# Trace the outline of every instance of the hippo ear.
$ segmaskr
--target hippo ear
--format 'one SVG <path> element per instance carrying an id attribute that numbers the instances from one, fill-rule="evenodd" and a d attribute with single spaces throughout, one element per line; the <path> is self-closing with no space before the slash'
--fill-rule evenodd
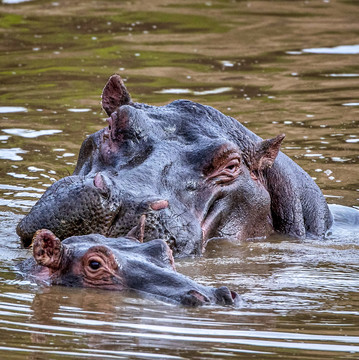
<path id="1" fill-rule="evenodd" d="M 47 267 L 53 270 L 57 270 L 60 269 L 63 252 L 63 247 L 60 240 L 49 230 L 43 229 L 37 231 L 34 236 L 32 245 L 33 249 L 33 255 L 36 261 L 39 265 Z"/>
<path id="2" fill-rule="evenodd" d="M 131 97 L 126 88 L 123 81 L 119 75 L 113 74 L 109 79 L 106 85 L 103 90 L 101 98 L 102 98 L 102 106 L 103 108 L 109 116 L 119 107 L 123 105 L 127 104 L 131 101 Z"/>
<path id="3" fill-rule="evenodd" d="M 254 171 L 262 170 L 266 168 L 270 168 L 273 164 L 279 152 L 280 148 L 282 142 L 285 137 L 285 134 L 281 134 L 271 139 L 267 139 L 260 142 L 255 145 L 254 152 L 253 156 L 250 162 L 251 164 L 250 169 Z"/>

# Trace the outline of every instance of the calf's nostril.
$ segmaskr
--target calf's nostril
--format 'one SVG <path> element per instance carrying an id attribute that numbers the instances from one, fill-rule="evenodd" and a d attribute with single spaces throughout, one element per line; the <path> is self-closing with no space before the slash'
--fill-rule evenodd
<path id="1" fill-rule="evenodd" d="M 159 201 L 155 201 L 150 204 L 150 208 L 153 210 L 157 211 L 163 209 L 168 208 L 169 204 L 167 200 L 157 200 Z"/>
<path id="2" fill-rule="evenodd" d="M 205 304 L 210 302 L 208 298 L 207 297 L 196 290 L 189 290 L 181 300 L 181 304 L 185 306 L 189 306 L 194 307 L 201 306 Z"/>

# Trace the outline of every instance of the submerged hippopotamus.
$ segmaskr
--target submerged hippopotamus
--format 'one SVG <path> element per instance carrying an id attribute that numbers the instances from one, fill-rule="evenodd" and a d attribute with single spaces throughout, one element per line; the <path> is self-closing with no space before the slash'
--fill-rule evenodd
<path id="1" fill-rule="evenodd" d="M 165 301 L 191 306 L 196 306 L 208 304 L 233 305 L 239 305 L 239 295 L 226 287 L 214 288 L 200 285 L 187 277 L 176 272 L 172 252 L 164 240 L 153 240 L 144 244 L 125 238 L 107 238 L 98 234 L 69 237 L 62 242 L 48 229 L 43 229 L 36 232 L 33 241 L 33 257 L 20 264 L 20 271 L 26 275 L 51 284 L 75 287 L 83 287 L 122 291 L 127 290 L 134 290 L 139 293 L 149 294 Z"/>
<path id="2" fill-rule="evenodd" d="M 54 183 L 18 225 L 17 232 L 25 246 L 29 245 L 34 234 L 39 229 L 46 228 L 52 230 L 61 240 L 73 235 L 97 233 L 110 237 L 129 236 L 144 242 L 158 238 L 164 239 L 176 255 L 197 255 L 202 253 L 208 241 L 218 238 L 240 240 L 267 237 L 274 231 L 298 238 L 312 237 L 322 238 L 332 223 L 332 217 L 322 193 L 311 177 L 289 158 L 278 150 L 285 135 L 279 135 L 273 139 L 263 140 L 235 120 L 211 107 L 185 100 L 179 100 L 160 107 L 133 102 L 120 76 L 112 75 L 102 92 L 102 105 L 109 117 L 107 127 L 91 135 L 83 142 L 74 174 Z"/>

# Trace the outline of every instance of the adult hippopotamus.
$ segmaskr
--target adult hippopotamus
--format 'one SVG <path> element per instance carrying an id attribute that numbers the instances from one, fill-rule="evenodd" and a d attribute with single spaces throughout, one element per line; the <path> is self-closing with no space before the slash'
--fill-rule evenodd
<path id="1" fill-rule="evenodd" d="M 165 301 L 191 306 L 196 306 L 208 304 L 233 305 L 239 305 L 239 295 L 225 287 L 216 288 L 200 285 L 187 277 L 176 272 L 171 250 L 164 240 L 153 240 L 143 244 L 136 241 L 124 238 L 107 238 L 98 234 L 70 237 L 61 242 L 52 232 L 43 228 L 35 233 L 33 241 L 33 257 L 21 263 L 20 268 L 22 273 L 39 281 L 57 285 L 76 287 L 82 287 L 124 291 L 133 290 L 141 294 L 148 294 Z"/>
<path id="2" fill-rule="evenodd" d="M 82 144 L 74 174 L 54 183 L 19 224 L 16 230 L 25 246 L 29 245 L 35 232 L 42 228 L 50 229 L 61 239 L 74 235 L 97 233 L 110 237 L 131 236 L 143 241 L 159 238 L 164 239 L 172 249 L 175 255 L 201 255 L 208 240 L 219 238 L 238 240 L 267 237 L 274 231 L 297 238 L 313 237 L 322 238 L 332 223 L 332 217 L 322 193 L 311 177 L 289 158 L 278 150 L 285 135 L 280 135 L 268 140 L 263 140 L 234 119 L 211 107 L 185 100 L 178 100 L 164 106 L 152 106 L 133 102 L 120 76 L 112 75 L 102 92 L 102 105 L 109 117 L 107 127 L 89 136 Z"/>

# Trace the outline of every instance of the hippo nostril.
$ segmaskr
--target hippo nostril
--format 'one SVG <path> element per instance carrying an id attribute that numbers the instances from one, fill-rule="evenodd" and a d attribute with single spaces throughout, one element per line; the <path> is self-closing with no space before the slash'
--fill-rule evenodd
<path id="1" fill-rule="evenodd" d="M 194 307 L 201 306 L 207 303 L 210 303 L 210 301 L 207 297 L 196 290 L 189 290 L 181 300 L 181 304 L 185 306 L 189 306 Z"/>
<path id="2" fill-rule="evenodd" d="M 93 185 L 99 190 L 99 194 L 104 198 L 107 200 L 109 199 L 110 195 L 110 189 L 108 185 L 107 185 L 104 177 L 99 171 L 95 176 L 93 181 Z"/>
<path id="3" fill-rule="evenodd" d="M 95 176 L 93 182 L 94 186 L 100 190 L 102 191 L 106 191 L 107 189 L 107 187 L 104 179 L 100 172 L 98 172 Z"/>
<path id="4" fill-rule="evenodd" d="M 170 203 L 166 200 L 159 200 L 151 203 L 150 206 L 151 209 L 156 211 L 161 210 L 167 208 L 168 208 L 169 204 Z"/>
<path id="5" fill-rule="evenodd" d="M 111 130 L 112 118 L 110 117 L 105 120 L 107 121 L 109 130 Z"/>
<path id="6" fill-rule="evenodd" d="M 107 129 L 106 127 L 102 135 L 103 137 L 103 141 L 108 140 L 110 136 L 110 125 Z"/>

